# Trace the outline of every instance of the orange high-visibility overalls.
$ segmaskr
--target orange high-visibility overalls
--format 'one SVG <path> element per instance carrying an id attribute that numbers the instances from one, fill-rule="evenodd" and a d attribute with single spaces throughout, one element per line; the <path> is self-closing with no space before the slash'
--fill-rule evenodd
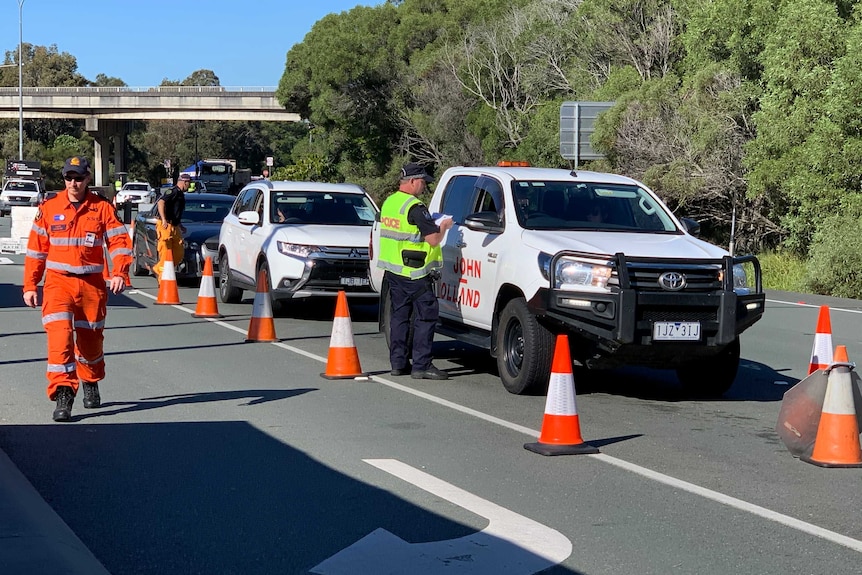
<path id="1" fill-rule="evenodd" d="M 128 272 L 132 259 L 131 241 L 126 226 L 119 220 L 111 203 L 97 195 L 88 193 L 77 209 L 70 202 L 65 192 L 41 204 L 30 233 L 24 268 L 24 291 L 35 291 L 44 274 L 45 278 L 42 301 L 42 321 L 48 341 L 47 393 L 52 401 L 58 386 L 70 386 L 76 394 L 80 381 L 96 382 L 104 378 L 103 332 L 106 315 L 107 289 L 102 273 L 105 263 L 103 248 L 106 241 L 113 264 L 113 273 L 129 284 Z"/>

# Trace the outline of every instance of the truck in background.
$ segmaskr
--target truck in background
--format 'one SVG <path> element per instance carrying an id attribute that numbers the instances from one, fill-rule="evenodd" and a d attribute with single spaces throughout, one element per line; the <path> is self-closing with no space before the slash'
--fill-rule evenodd
<path id="1" fill-rule="evenodd" d="M 0 216 L 10 214 L 13 206 L 37 206 L 44 200 L 45 189 L 41 171 L 41 165 L 40 161 L 20 160 L 7 160 L 0 198 Z"/>
<path id="2" fill-rule="evenodd" d="M 251 181 L 251 169 L 237 169 L 237 163 L 235 159 L 203 159 L 198 164 L 198 172 L 197 176 L 205 185 L 208 192 L 236 195 L 245 185 Z"/>

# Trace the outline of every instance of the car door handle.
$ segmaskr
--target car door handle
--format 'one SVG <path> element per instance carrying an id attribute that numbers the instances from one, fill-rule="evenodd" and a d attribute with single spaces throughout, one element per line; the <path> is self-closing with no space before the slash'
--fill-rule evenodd
<path id="1" fill-rule="evenodd" d="M 456 242 L 455 247 L 460 248 L 462 248 L 467 247 L 467 243 L 461 239 Z"/>

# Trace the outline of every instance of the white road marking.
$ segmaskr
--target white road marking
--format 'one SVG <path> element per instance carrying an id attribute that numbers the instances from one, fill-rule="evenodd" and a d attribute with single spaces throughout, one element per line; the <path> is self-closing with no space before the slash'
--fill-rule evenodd
<path id="1" fill-rule="evenodd" d="M 862 553 L 862 541 L 843 535 L 768 509 L 649 469 L 605 454 L 584 455 L 655 481 L 749 513 Z M 371 379 L 392 388 L 488 422 L 530 436 L 533 440 L 539 436 L 540 432 L 455 403 L 412 388 L 404 386 L 375 375 Z M 325 364 L 327 359 L 293 347 L 277 342 L 272 344 L 292 352 L 300 354 Z M 243 334 L 247 332 L 232 325 L 216 320 L 209 319 L 214 323 Z M 812 307 L 820 306 L 775 300 L 766 300 L 771 302 Z M 852 313 L 862 313 L 862 311 L 834 308 L 830 311 L 844 311 Z M 171 306 L 193 315 L 193 310 L 180 306 Z M 153 300 L 158 298 L 142 292 L 137 292 Z"/>
<path id="2" fill-rule="evenodd" d="M 488 526 L 481 531 L 450 540 L 411 544 L 380 528 L 310 570 L 320 575 L 338 575 L 380 573 L 414 575 L 436 574 L 444 570 L 454 573 L 493 573 L 497 575 L 529 575 L 559 564 L 572 554 L 571 541 L 559 532 L 394 459 L 367 459 L 363 461 L 488 520 Z"/>
<path id="3" fill-rule="evenodd" d="M 802 302 L 793 302 L 778 300 L 766 299 L 766 302 L 783 304 L 796 306 L 803 307 L 815 308 L 819 308 L 822 306 L 818 304 L 810 304 Z M 830 311 L 836 311 L 849 313 L 862 314 L 862 310 L 857 310 L 828 306 L 830 309 Z"/>

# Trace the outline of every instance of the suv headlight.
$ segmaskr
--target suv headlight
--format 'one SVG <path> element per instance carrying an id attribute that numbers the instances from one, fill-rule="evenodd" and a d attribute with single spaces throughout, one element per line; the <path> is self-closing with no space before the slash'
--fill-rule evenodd
<path id="1" fill-rule="evenodd" d="M 554 289 L 585 291 L 596 291 L 609 292 L 607 285 L 612 273 L 612 265 L 606 260 L 594 260 L 564 256 L 557 260 L 554 271 Z M 543 277 L 550 280 L 550 267 L 552 256 L 541 252 L 538 257 L 538 263 Z"/>
<path id="2" fill-rule="evenodd" d="M 317 246 L 289 243 L 287 242 L 277 241 L 277 248 L 280 253 L 286 255 L 305 258 L 309 256 L 310 254 L 320 250 Z"/>

